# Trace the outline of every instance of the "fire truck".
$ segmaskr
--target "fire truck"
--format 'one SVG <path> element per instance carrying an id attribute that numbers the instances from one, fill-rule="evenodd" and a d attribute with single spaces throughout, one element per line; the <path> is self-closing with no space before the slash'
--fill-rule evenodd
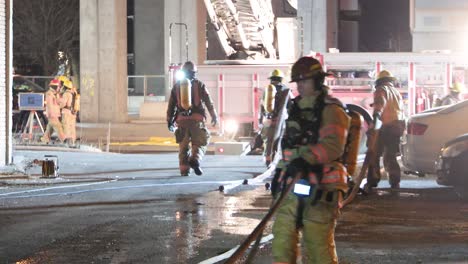
<path id="1" fill-rule="evenodd" d="M 326 80 L 332 95 L 340 99 L 345 103 L 362 109 L 361 113 L 370 118 L 370 114 L 364 112 L 370 110 L 374 80 L 376 74 L 383 69 L 389 70 L 398 80 L 397 87 L 404 99 L 405 114 L 409 116 L 423 111 L 432 107 L 436 99 L 442 97 L 447 94 L 450 86 L 455 81 L 465 83 L 466 67 L 466 58 L 461 54 L 437 53 L 328 53 L 324 54 L 312 54 L 322 62 L 326 71 L 334 74 Z M 224 131 L 226 122 L 236 122 L 246 129 L 256 130 L 258 126 L 259 102 L 265 88 L 269 83 L 268 77 L 274 69 L 281 69 L 287 76 L 285 82 L 295 91 L 295 83 L 289 83 L 289 73 L 293 62 L 280 62 L 276 60 L 252 61 L 227 61 L 208 61 L 198 67 L 198 78 L 204 82 L 213 98 L 216 107 L 220 116 L 221 124 L 220 131 Z"/>
<path id="2" fill-rule="evenodd" d="M 292 27 L 279 23 L 272 10 L 271 0 L 204 0 L 207 11 L 209 24 L 213 27 L 228 60 L 207 61 L 198 67 L 198 78 L 204 82 L 212 95 L 220 117 L 220 134 L 224 133 L 229 124 L 239 124 L 243 135 L 258 128 L 259 101 L 265 87 L 269 84 L 268 76 L 273 69 L 280 69 L 289 77 L 291 65 L 303 52 L 298 52 L 301 41 L 291 41 L 300 38 L 296 33 L 301 31 L 299 27 Z M 467 55 L 455 54 L 444 50 L 415 53 L 345 53 L 333 52 L 321 54 L 317 53 L 310 53 L 321 61 L 326 71 L 333 73 L 333 77 L 326 80 L 332 94 L 347 104 L 359 110 L 369 122 L 370 118 L 369 112 L 375 75 L 383 69 L 388 70 L 399 80 L 397 87 L 404 98 L 405 114 L 409 116 L 431 108 L 436 99 L 447 94 L 450 86 L 455 81 L 465 83 Z M 287 38 L 280 38 L 292 43 L 290 47 L 280 42 L 274 34 L 281 34 L 292 34 Z M 174 79 L 179 66 L 169 66 L 170 81 Z M 242 60 L 234 60 L 246 53 L 249 55 Z M 288 83 L 289 87 L 295 90 L 295 83 Z"/>

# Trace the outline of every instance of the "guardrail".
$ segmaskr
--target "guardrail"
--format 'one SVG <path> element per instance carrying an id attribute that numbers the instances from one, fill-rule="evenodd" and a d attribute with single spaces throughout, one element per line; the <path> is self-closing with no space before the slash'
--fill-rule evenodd
<path id="1" fill-rule="evenodd" d="M 140 109 L 141 103 L 149 101 L 166 101 L 166 91 L 167 87 L 165 75 L 128 75 L 127 78 L 128 102 L 127 101 L 128 111 L 129 114 L 138 114 Z M 29 80 L 38 85 L 42 87 L 46 88 L 51 80 L 55 78 L 55 76 L 22 76 L 23 78 Z"/>

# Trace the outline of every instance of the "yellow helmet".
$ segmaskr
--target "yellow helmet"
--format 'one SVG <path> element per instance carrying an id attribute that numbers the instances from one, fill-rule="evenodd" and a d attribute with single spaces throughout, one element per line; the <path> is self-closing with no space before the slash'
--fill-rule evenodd
<path id="1" fill-rule="evenodd" d="M 69 79 L 65 76 L 62 75 L 58 77 L 58 80 L 62 82 L 68 81 Z"/>
<path id="2" fill-rule="evenodd" d="M 378 80 L 382 78 L 394 78 L 394 77 L 390 71 L 386 70 L 383 70 L 379 72 L 377 76 L 376 80 Z"/>
<path id="3" fill-rule="evenodd" d="M 271 73 L 269 78 L 267 79 L 276 78 L 284 78 L 284 74 L 281 70 L 277 69 L 274 69 Z"/>
<path id="4" fill-rule="evenodd" d="M 73 88 L 73 85 L 71 81 L 70 80 L 66 80 L 65 82 L 64 80 L 64 85 L 66 88 L 71 89 Z"/>
<path id="5" fill-rule="evenodd" d="M 450 88 L 451 91 L 453 92 L 460 93 L 464 91 L 465 90 L 465 86 L 464 83 L 459 82 L 455 82 L 455 84 L 454 82 Z"/>

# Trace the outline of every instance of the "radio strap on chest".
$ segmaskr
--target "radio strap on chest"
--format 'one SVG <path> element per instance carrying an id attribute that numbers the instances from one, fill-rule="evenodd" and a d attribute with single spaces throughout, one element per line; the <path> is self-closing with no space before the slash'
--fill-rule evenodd
<path id="1" fill-rule="evenodd" d="M 296 218 L 296 229 L 299 229 L 303 227 L 303 216 L 305 205 L 305 198 L 303 197 L 298 197 L 297 215 Z"/>

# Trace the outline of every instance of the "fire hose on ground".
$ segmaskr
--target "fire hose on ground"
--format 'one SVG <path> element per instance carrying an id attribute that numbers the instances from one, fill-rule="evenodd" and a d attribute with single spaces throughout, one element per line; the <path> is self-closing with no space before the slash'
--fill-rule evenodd
<path id="1" fill-rule="evenodd" d="M 251 263 L 258 249 L 263 231 L 269 221 L 292 189 L 298 178 L 297 174 L 292 182 L 288 184 L 286 189 L 282 191 L 280 196 L 273 205 L 272 205 L 267 214 L 256 227 L 253 231 L 244 241 L 230 257 L 226 260 L 225 264 L 233 264 L 244 254 L 254 240 L 256 240 L 247 259 L 246 263 Z M 366 174 L 375 154 L 375 147 L 378 136 L 378 128 L 380 128 L 380 125 L 375 127 L 373 132 L 368 140 L 368 149 L 358 177 L 356 177 L 354 185 L 346 197 L 340 205 L 341 209 L 342 208 L 352 202 L 360 189 L 360 185 Z"/>

